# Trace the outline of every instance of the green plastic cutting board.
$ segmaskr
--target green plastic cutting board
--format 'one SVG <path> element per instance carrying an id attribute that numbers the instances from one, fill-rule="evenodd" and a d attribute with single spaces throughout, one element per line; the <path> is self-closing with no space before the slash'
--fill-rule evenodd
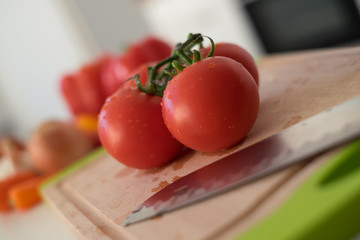
<path id="1" fill-rule="evenodd" d="M 349 239 L 360 231 L 360 140 L 357 140 L 343 149 L 324 166 L 303 183 L 282 206 L 262 221 L 246 232 L 234 239 L 241 240 L 260 240 L 264 239 L 277 240 L 330 240 Z"/>

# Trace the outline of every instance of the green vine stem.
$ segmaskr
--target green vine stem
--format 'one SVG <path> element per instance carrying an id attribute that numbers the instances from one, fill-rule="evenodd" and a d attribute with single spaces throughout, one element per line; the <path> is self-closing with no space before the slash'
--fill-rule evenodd
<path id="1" fill-rule="evenodd" d="M 185 42 L 176 44 L 175 48 L 172 52 L 171 56 L 159 62 L 153 67 L 148 67 L 148 78 L 147 82 L 144 87 L 141 83 L 138 74 L 130 78 L 135 80 L 135 82 L 139 90 L 148 94 L 159 96 L 162 96 L 168 82 L 175 76 L 182 71 L 188 66 L 199 61 L 205 57 L 199 51 L 192 48 L 198 46 L 199 50 L 203 48 L 203 44 L 204 37 L 210 40 L 211 45 L 211 49 L 209 53 L 206 58 L 213 56 L 215 46 L 214 42 L 210 37 L 204 36 L 198 33 L 196 34 L 192 34 L 190 33 L 187 40 Z"/>

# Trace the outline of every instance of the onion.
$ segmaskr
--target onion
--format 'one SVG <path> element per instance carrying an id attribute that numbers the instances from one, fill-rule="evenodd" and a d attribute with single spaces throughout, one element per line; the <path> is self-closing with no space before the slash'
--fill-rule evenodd
<path id="1" fill-rule="evenodd" d="M 62 169 L 63 168 L 79 159 L 88 153 L 92 148 L 92 141 L 74 126 L 68 123 L 54 120 L 56 121 L 48 121 L 40 125 L 32 134 L 27 144 L 27 148 L 31 161 L 35 168 L 44 173 L 51 173 Z"/>

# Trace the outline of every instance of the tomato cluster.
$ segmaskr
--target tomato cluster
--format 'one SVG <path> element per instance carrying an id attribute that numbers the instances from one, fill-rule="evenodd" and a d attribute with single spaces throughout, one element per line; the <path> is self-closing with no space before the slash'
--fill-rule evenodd
<path id="1" fill-rule="evenodd" d="M 152 65 L 142 65 L 134 73 L 133 80 L 126 82 L 112 95 L 107 99 L 99 115 L 98 130 L 101 142 L 111 156 L 126 165 L 134 168 L 147 169 L 161 166 L 176 158 L 180 151 L 185 147 L 199 151 L 210 152 L 221 150 L 232 146 L 244 138 L 250 130 L 256 120 L 259 106 L 258 73 L 255 62 L 248 52 L 236 44 L 224 43 L 215 43 L 209 38 L 212 46 L 205 48 L 201 45 L 204 38 L 201 34 L 190 34 L 186 41 L 175 46 L 170 57 Z M 199 45 L 199 49 L 192 49 Z"/>

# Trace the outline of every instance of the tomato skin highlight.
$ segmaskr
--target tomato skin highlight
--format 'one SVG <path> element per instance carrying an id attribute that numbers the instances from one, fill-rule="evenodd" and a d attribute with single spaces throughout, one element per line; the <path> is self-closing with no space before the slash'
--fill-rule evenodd
<path id="1" fill-rule="evenodd" d="M 107 99 L 99 115 L 99 121 L 98 130 L 101 143 L 110 155 L 123 164 L 130 167 L 142 169 L 148 169 L 161 166 L 173 160 L 179 153 L 183 147 L 170 133 L 163 122 L 161 111 L 161 97 L 148 95 L 134 88 L 127 88 L 125 87 L 120 89 Z"/>
<path id="2" fill-rule="evenodd" d="M 220 42 L 215 44 L 215 49 L 213 57 L 214 56 L 222 56 L 230 58 L 240 63 L 247 69 L 254 79 L 257 85 L 259 85 L 259 75 L 257 67 L 255 62 L 252 56 L 243 48 L 236 44 L 224 42 Z M 211 47 L 207 47 L 204 51 L 204 55 L 207 56 L 211 49 Z"/>
<path id="3" fill-rule="evenodd" d="M 187 147 L 204 152 L 209 152 L 221 150 L 230 147 L 244 138 L 253 125 L 257 117 L 259 105 L 259 95 L 257 86 L 253 78 L 243 65 L 227 57 L 210 57 L 202 60 L 189 66 L 171 80 L 166 87 L 162 101 L 162 112 L 165 124 L 173 136 Z"/>

